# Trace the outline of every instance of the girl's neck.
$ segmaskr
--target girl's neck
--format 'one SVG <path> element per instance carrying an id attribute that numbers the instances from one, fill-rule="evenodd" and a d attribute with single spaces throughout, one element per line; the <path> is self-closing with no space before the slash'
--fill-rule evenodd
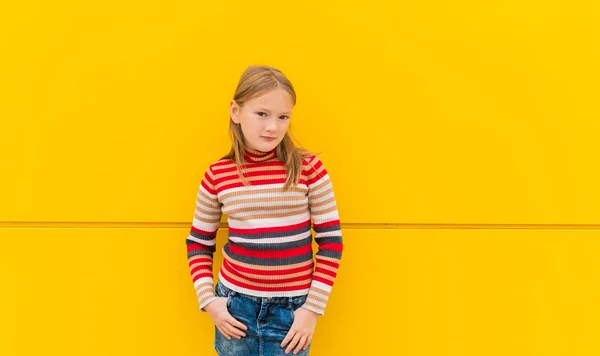
<path id="1" fill-rule="evenodd" d="M 265 161 L 271 159 L 276 156 L 276 147 L 273 149 L 269 151 L 265 152 L 246 147 L 245 150 L 245 160 L 249 162 L 256 163 Z"/>

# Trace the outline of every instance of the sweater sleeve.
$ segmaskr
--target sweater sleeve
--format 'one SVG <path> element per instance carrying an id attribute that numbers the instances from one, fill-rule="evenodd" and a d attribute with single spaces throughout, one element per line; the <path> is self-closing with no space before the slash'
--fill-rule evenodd
<path id="1" fill-rule="evenodd" d="M 318 251 L 315 256 L 316 262 L 311 285 L 307 299 L 302 306 L 320 315 L 324 315 L 324 311 L 336 277 L 342 254 L 343 247 L 341 227 L 333 189 L 329 176 L 322 162 L 315 156 L 310 156 L 307 171 L 308 198 L 313 230 L 315 231 L 315 240 L 318 245 Z"/>
<path id="2" fill-rule="evenodd" d="M 194 217 L 188 237 L 186 239 L 188 264 L 199 304 L 200 311 L 206 312 L 204 307 L 216 299 L 213 278 L 213 255 L 216 250 L 216 235 L 219 227 L 222 214 L 221 205 L 217 198 L 215 187 L 214 175 L 210 166 L 206 171 L 199 186 L 197 196 Z"/>

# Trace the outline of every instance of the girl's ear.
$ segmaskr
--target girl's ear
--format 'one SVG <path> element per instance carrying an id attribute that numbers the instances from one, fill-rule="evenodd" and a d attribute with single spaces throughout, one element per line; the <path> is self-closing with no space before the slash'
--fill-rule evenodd
<path id="1" fill-rule="evenodd" d="M 239 106 L 235 100 L 232 100 L 230 104 L 230 116 L 234 123 L 239 124 L 240 122 L 238 116 L 240 111 L 240 107 Z"/>

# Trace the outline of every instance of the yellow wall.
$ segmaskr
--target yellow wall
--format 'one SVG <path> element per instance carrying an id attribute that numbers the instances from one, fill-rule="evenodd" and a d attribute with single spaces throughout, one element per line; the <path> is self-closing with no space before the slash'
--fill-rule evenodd
<path id="1" fill-rule="evenodd" d="M 596 355 L 600 353 L 600 168 L 600 87 L 600 7 L 596 1 L 456 1 L 284 2 L 235 0 L 224 2 L 19 2 L 3 5 L 0 11 L 0 280 L 0 355 L 211 355 L 214 330 L 207 314 L 199 313 L 186 260 L 185 241 L 192 218 L 197 188 L 206 166 L 228 150 L 228 104 L 243 68 L 260 62 L 281 68 L 293 82 L 299 97 L 292 121 L 294 136 L 308 149 L 319 152 L 332 178 L 342 221 L 345 247 L 339 274 L 326 314 L 318 323 L 310 355 Z M 218 234 L 218 245 L 225 244 L 226 228 Z"/>

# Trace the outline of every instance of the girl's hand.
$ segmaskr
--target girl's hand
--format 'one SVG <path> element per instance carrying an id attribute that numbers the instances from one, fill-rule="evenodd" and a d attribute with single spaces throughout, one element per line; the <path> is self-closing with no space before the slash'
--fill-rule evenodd
<path id="1" fill-rule="evenodd" d="M 227 297 L 217 297 L 217 299 L 211 302 L 203 308 L 208 312 L 213 322 L 220 332 L 230 341 L 232 336 L 240 339 L 247 335 L 239 329 L 248 330 L 245 325 L 233 318 L 227 309 Z"/>
<path id="2" fill-rule="evenodd" d="M 306 350 L 306 349 L 312 341 L 312 336 L 314 332 L 319 315 L 316 313 L 308 309 L 301 307 L 294 311 L 294 320 L 290 330 L 282 342 L 281 347 L 285 347 L 288 342 L 290 342 L 289 346 L 286 348 L 285 353 L 288 353 L 296 346 L 293 353 L 294 355 L 300 351 L 301 349 Z"/>

